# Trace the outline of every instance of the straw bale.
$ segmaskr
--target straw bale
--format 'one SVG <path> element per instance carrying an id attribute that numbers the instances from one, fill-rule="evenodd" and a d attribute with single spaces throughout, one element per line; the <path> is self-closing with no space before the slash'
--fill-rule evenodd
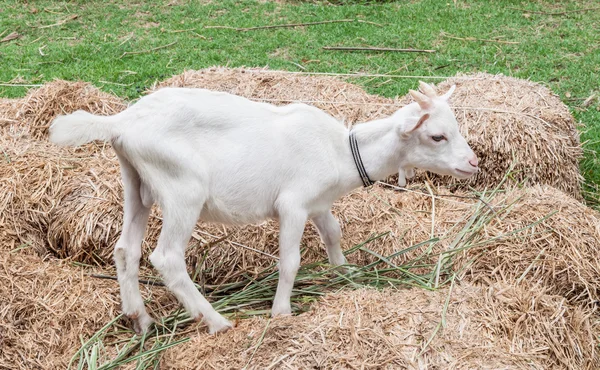
<path id="1" fill-rule="evenodd" d="M 471 232 L 474 238 L 463 246 L 478 245 L 457 256 L 455 270 L 469 265 L 468 274 L 471 280 L 514 281 L 518 279 L 535 283 L 548 288 L 549 293 L 564 296 L 574 303 L 593 305 L 600 301 L 600 261 L 597 257 L 598 243 L 600 239 L 600 213 L 586 206 L 566 193 L 549 186 L 536 185 L 531 187 L 509 189 L 495 195 L 489 203 L 500 214 L 478 232 Z M 347 249 L 376 233 L 391 231 L 390 235 L 371 243 L 365 247 L 385 256 L 434 237 L 443 239 L 435 247 L 434 252 L 446 250 L 476 210 L 478 200 L 472 199 L 473 193 L 459 192 L 452 194 L 445 192 L 440 187 L 432 191 L 440 197 L 434 200 L 427 194 L 399 193 L 376 187 L 368 192 L 356 192 L 344 198 L 335 208 L 341 221 L 343 232 L 342 247 Z M 374 257 L 366 253 L 358 253 L 350 258 L 350 262 L 362 265 L 375 261 Z M 398 264 L 404 263 L 419 255 L 426 246 L 391 260 Z M 315 238 L 313 245 L 318 245 L 319 239 Z"/>
<path id="2" fill-rule="evenodd" d="M 565 193 L 548 186 L 535 186 L 507 193 L 502 201 L 508 204 L 513 204 L 509 211 L 501 216 L 501 219 L 488 225 L 484 233 L 485 238 L 492 238 L 524 227 L 556 211 L 557 213 L 535 226 L 523 232 L 497 240 L 483 250 L 473 249 L 468 251 L 465 257 L 470 258 L 479 256 L 470 269 L 473 279 L 512 281 L 520 279 L 548 287 L 551 293 L 567 297 L 570 301 L 592 305 L 597 304 L 600 299 L 600 261 L 597 257 L 600 238 L 600 213 L 585 206 Z"/>
<path id="3" fill-rule="evenodd" d="M 50 214 L 56 205 L 60 193 L 66 180 L 71 177 L 76 177 L 89 170 L 89 161 L 91 151 L 97 152 L 96 161 L 102 162 L 102 154 L 114 157 L 114 152 L 108 152 L 105 147 L 94 145 L 81 148 L 60 148 L 45 141 L 40 141 L 28 138 L 23 132 L 21 136 L 13 137 L 1 135 L 0 142 L 6 160 L 0 162 L 0 224 L 11 225 L 13 233 L 18 235 L 20 242 L 28 244 L 40 254 L 44 255 L 48 246 L 46 240 Z"/>
<path id="4" fill-rule="evenodd" d="M 81 344 L 79 336 L 89 337 L 119 313 L 118 286 L 112 282 L 83 277 L 83 270 L 59 261 L 43 261 L 38 257 L 0 251 L 0 281 L 0 349 L 0 368 L 15 369 L 34 369 L 65 368 L 71 356 Z"/>
<path id="5" fill-rule="evenodd" d="M 442 313 L 449 293 L 448 288 L 437 291 L 388 289 L 381 291 L 362 289 L 327 295 L 314 304 L 311 310 L 301 315 L 270 320 L 262 317 L 241 321 L 234 330 L 212 337 L 198 331 L 190 341 L 167 350 L 161 364 L 170 369 L 231 368 L 264 369 L 296 369 L 319 368 L 335 369 L 366 368 L 391 369 L 401 368 L 416 369 L 489 369 L 508 368 L 553 369 L 569 368 L 590 369 L 600 366 L 595 337 L 600 333 L 599 325 L 591 310 L 568 304 L 563 297 L 548 294 L 538 287 L 497 284 L 490 286 L 459 284 L 452 289 L 446 314 Z M 435 329 L 441 321 L 446 325 Z"/>
<path id="6" fill-rule="evenodd" d="M 201 70 L 189 70 L 179 75 L 174 76 L 157 84 L 151 91 L 164 87 L 183 87 L 202 88 L 231 93 L 255 100 L 268 102 L 277 105 L 284 105 L 296 101 L 304 101 L 321 109 L 349 125 L 387 116 L 393 113 L 397 108 L 392 105 L 394 101 L 380 96 L 367 94 L 362 88 L 334 77 L 290 74 L 282 71 L 272 71 L 275 73 L 260 73 L 261 69 L 255 68 L 240 68 L 212 67 Z"/>
<path id="7" fill-rule="evenodd" d="M 101 91 L 89 83 L 83 82 L 72 82 L 61 80 L 55 80 L 31 91 L 22 100 L 20 108 L 16 115 L 16 119 L 27 127 L 33 137 L 46 139 L 48 126 L 57 115 L 71 113 L 77 110 L 83 110 L 100 115 L 112 115 L 124 110 L 127 106 L 123 100 L 113 95 Z"/>
<path id="8" fill-rule="evenodd" d="M 438 184 L 454 184 L 453 188 L 466 189 L 470 187 L 481 189 L 498 186 L 514 162 L 513 172 L 507 180 L 512 183 L 541 184 L 550 185 L 581 200 L 581 186 L 583 178 L 579 170 L 579 162 L 583 156 L 577 124 L 566 105 L 548 88 L 538 83 L 506 76 L 479 73 L 468 75 L 459 75 L 444 81 L 437 85 L 437 90 L 444 93 L 451 85 L 456 84 L 457 88 L 451 99 L 461 131 L 480 159 L 480 172 L 467 181 L 459 181 L 447 176 L 428 175 Z M 400 101 L 407 104 L 411 100 L 406 97 Z M 421 175 L 414 180 L 421 181 L 427 176 Z"/>
<path id="9" fill-rule="evenodd" d="M 120 313 L 119 287 L 116 281 L 93 278 L 88 274 L 114 275 L 114 271 L 76 267 L 66 261 L 29 256 L 18 252 L 0 251 L 0 313 L 0 368 L 13 369 L 66 369 L 69 361 L 81 345 L 81 337 L 86 340 Z M 142 285 L 141 291 L 144 298 L 150 300 L 148 307 L 150 313 L 156 317 L 161 317 L 179 306 L 175 299 L 163 288 Z M 130 325 L 123 318 L 120 325 Z M 115 348 L 109 348 L 109 354 L 114 354 Z M 148 271 L 142 269 L 142 275 L 146 275 Z M 128 332 L 125 336 L 131 336 L 134 332 Z"/>

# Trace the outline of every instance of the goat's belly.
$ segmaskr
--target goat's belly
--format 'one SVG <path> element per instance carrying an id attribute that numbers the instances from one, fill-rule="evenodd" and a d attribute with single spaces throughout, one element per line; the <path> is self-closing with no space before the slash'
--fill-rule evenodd
<path id="1" fill-rule="evenodd" d="M 200 219 L 204 221 L 234 225 L 238 225 L 255 224 L 260 223 L 269 218 L 273 218 L 275 216 L 272 211 L 252 204 L 235 205 L 231 205 L 217 199 L 208 199 L 205 203 L 200 215 Z"/>

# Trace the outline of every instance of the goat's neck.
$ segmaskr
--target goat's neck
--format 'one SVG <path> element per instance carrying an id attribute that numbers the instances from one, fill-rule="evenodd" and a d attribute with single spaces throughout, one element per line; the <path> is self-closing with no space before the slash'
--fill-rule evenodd
<path id="1" fill-rule="evenodd" d="M 363 124 L 359 124 L 353 128 L 361 158 L 369 178 L 373 181 L 382 180 L 393 174 L 397 173 L 401 159 L 400 141 L 392 117 L 388 118 L 377 120 Z M 349 171 L 349 180 L 345 183 L 354 188 L 362 186 L 362 182 L 351 156 L 352 171 Z"/>

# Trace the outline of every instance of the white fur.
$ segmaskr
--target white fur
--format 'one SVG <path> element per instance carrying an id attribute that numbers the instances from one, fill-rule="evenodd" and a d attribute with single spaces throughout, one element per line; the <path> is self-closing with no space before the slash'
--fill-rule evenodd
<path id="1" fill-rule="evenodd" d="M 291 313 L 290 298 L 300 259 L 299 246 L 306 221 L 312 219 L 326 246 L 330 262 L 335 265 L 345 264 L 345 259 L 340 246 L 341 231 L 337 220 L 329 213 L 333 202 L 362 184 L 351 153 L 348 139 L 349 131 L 338 121 L 317 108 L 302 104 L 293 104 L 281 107 L 251 101 L 242 97 L 200 89 L 164 88 L 142 99 L 121 113 L 106 118 L 80 112 L 57 118 L 50 129 L 50 141 L 62 145 L 80 145 L 93 140 L 111 141 L 119 157 L 125 192 L 124 223 L 121 237 L 115 247 L 115 259 L 123 304 L 123 312 L 134 319 L 137 332 L 145 331 L 152 321 L 145 309 L 138 287 L 138 270 L 141 245 L 151 205 L 156 202 L 163 209 L 164 221 L 157 247 L 149 257 L 169 288 L 194 318 L 203 317 L 211 333 L 228 329 L 232 325 L 218 314 L 194 286 L 186 271 L 184 251 L 198 218 L 207 221 L 235 224 L 257 223 L 269 218 L 280 219 L 280 276 L 272 310 L 273 316 Z M 354 127 L 365 169 L 373 180 L 382 179 L 403 168 L 411 175 L 413 167 L 465 178 L 476 172 L 476 156 L 458 130 L 457 123 L 447 101 L 450 96 L 438 97 L 427 94 L 416 95 L 417 102 L 404 107 L 390 117 Z M 431 135 L 443 135 L 448 139 L 438 143 L 432 140 Z M 430 117 L 415 130 L 417 123 L 427 113 Z"/>

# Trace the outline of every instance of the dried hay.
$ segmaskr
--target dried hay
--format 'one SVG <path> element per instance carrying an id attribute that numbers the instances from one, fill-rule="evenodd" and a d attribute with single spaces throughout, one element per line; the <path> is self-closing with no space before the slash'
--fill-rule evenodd
<path id="1" fill-rule="evenodd" d="M 343 81 L 335 77 L 319 76 L 311 76 L 286 73 L 282 71 L 270 71 L 266 69 L 254 69 L 214 67 L 197 71 L 190 70 L 170 78 L 157 84 L 151 91 L 165 87 L 187 87 L 202 88 L 230 93 L 251 99 L 271 103 L 277 105 L 284 105 L 296 101 L 306 102 L 323 110 L 349 125 L 387 116 L 393 113 L 397 108 L 392 105 L 394 101 L 380 96 L 367 94 L 361 87 Z"/>
<path id="2" fill-rule="evenodd" d="M 0 162 L 0 224 L 13 225 L 7 237 L 19 236 L 19 243 L 28 243 L 43 256 L 47 250 L 59 257 L 99 265 L 112 264 L 112 249 L 119 235 L 122 216 L 122 194 L 116 157 L 109 146 L 91 144 L 78 149 L 61 149 L 46 142 L 29 139 L 29 127 L 35 137 L 41 137 L 50 120 L 58 114 L 84 108 L 96 113 L 112 114 L 126 107 L 119 99 L 106 95 L 87 84 L 56 81 L 30 93 L 21 101 L 1 101 L 0 108 L 8 107 L 2 117 L 18 117 L 19 124 L 11 123 L 0 138 L 3 151 L 10 160 Z M 459 84 L 454 100 L 468 138 L 481 145 L 478 150 L 489 153 L 510 148 L 511 136 L 499 141 L 486 139 L 510 133 L 520 140 L 523 131 L 530 140 L 513 147 L 528 147 L 527 158 L 552 156 L 552 167 L 567 157 L 574 158 L 578 141 L 572 118 L 562 103 L 546 89 L 532 83 L 505 77 L 481 74 L 470 77 L 458 77 L 440 85 Z M 339 118 L 351 123 L 373 119 L 390 114 L 402 103 L 367 94 L 360 88 L 334 78 L 259 72 L 240 69 L 213 68 L 200 71 L 189 71 L 164 82 L 158 86 L 195 86 L 230 92 L 256 99 L 282 103 L 297 100 L 309 101 Z M 431 200 L 428 196 L 395 193 L 377 187 L 368 192 L 359 190 L 342 199 L 334 208 L 344 231 L 344 249 L 361 242 L 375 233 L 393 231 L 369 247 L 383 254 L 388 254 L 434 236 L 444 235 L 452 226 L 464 220 L 474 201 L 438 202 L 435 213 L 435 225 L 431 225 Z M 235 228 L 199 223 L 187 259 L 194 269 L 201 268 L 208 282 L 218 284 L 245 273 L 253 275 L 275 264 L 277 252 L 277 222 L 270 221 L 260 225 Z M 563 272 L 559 291 L 573 298 L 583 291 L 588 296 L 597 299 L 595 275 L 598 270 L 589 254 L 592 237 L 598 233 L 591 227 L 598 217 L 587 211 L 576 211 L 577 216 L 583 213 L 585 233 L 583 252 L 577 249 L 578 241 L 564 237 L 572 234 L 572 226 L 551 225 L 560 231 L 537 241 L 534 237 L 514 241 L 515 256 L 520 256 L 520 249 L 537 254 L 552 240 L 550 249 L 558 251 L 566 247 L 572 256 L 582 255 L 588 262 L 575 263 L 588 271 L 573 273 L 573 269 L 546 270 L 545 266 L 564 266 L 547 261 L 528 273 L 540 273 L 548 283 Z M 313 227 L 308 227 L 302 244 L 304 248 L 303 261 L 312 262 L 324 258 L 323 248 Z M 155 245 L 160 226 L 160 213 L 154 209 L 144 249 L 145 254 Z M 512 224 L 503 224 L 494 231 L 501 233 L 544 216 L 543 212 L 533 214 L 529 212 Z M 350 261 L 361 265 L 372 261 L 373 255 L 361 252 L 352 256 Z M 507 162 L 486 160 L 484 176 L 497 172 L 486 165 L 493 165 L 505 171 Z M 562 194 L 556 197 L 568 209 L 585 209 Z M 532 259 L 518 259 L 514 273 L 523 273 Z M 573 194 L 574 186 L 557 183 L 555 178 L 547 180 Z M 569 181 L 580 178 L 564 165 L 560 174 L 569 174 Z M 581 222 L 568 216 L 561 221 L 568 225 Z M 540 120 L 552 123 L 550 130 L 542 132 L 546 126 Z M 523 206 L 526 211 L 533 199 L 529 196 Z M 522 127 L 519 132 L 507 128 L 506 122 L 515 127 Z M 499 257 L 497 266 L 509 266 Z M 537 136 L 546 140 L 538 146 Z M 538 163 L 527 170 L 542 168 Z M 547 167 L 543 167 L 546 174 L 553 174 Z M 512 179 L 523 179 L 517 172 Z M 541 247 L 524 248 L 532 243 Z M 483 177 L 479 183 L 490 185 Z M 407 254 L 399 258 L 405 259 L 414 255 Z M 560 147 L 569 140 L 571 144 Z"/>
<path id="3" fill-rule="evenodd" d="M 46 140 L 47 130 L 51 122 L 57 115 L 71 113 L 77 110 L 83 110 L 100 115 L 112 115 L 124 110 L 127 106 L 123 100 L 113 95 L 101 91 L 89 83 L 83 82 L 72 82 L 60 80 L 55 80 L 29 92 L 22 100 L 15 119 L 27 127 L 33 137 Z"/>
<path id="4" fill-rule="evenodd" d="M 8 126 L 10 124 L 18 123 L 16 116 L 21 103 L 21 99 L 10 99 L 0 98 L 0 127 Z"/>
<path id="5" fill-rule="evenodd" d="M 473 75 L 458 75 L 437 85 L 438 91 L 446 91 L 451 85 L 456 84 L 457 88 L 451 99 L 451 103 L 455 111 L 463 134 L 480 159 L 480 172 L 467 181 L 462 181 L 454 187 L 465 189 L 469 187 L 480 189 L 497 186 L 512 166 L 511 181 L 529 184 L 543 184 L 552 186 L 581 200 L 581 186 L 583 178 L 579 171 L 579 163 L 583 155 L 576 123 L 568 108 L 559 97 L 546 87 L 530 81 L 499 75 L 478 73 Z M 440 184 L 448 184 L 457 183 L 454 178 L 429 175 Z M 401 102 L 406 104 L 411 101 L 405 97 Z M 417 180 L 423 180 L 426 176 L 421 176 Z"/>
<path id="6" fill-rule="evenodd" d="M 482 250 L 474 249 L 467 251 L 466 257 L 478 256 L 469 272 L 475 280 L 496 279 L 500 281 L 518 281 L 522 280 L 548 287 L 550 293 L 565 296 L 572 302 L 594 305 L 600 300 L 600 261 L 597 257 L 600 238 L 600 214 L 578 202 L 567 194 L 547 186 L 536 186 L 505 194 L 503 202 L 512 205 L 508 211 L 502 214 L 499 220 L 488 225 L 484 233 L 486 238 L 493 238 L 498 235 L 522 228 L 556 211 L 556 213 L 528 230 L 496 241 Z"/>
<path id="7" fill-rule="evenodd" d="M 115 114 L 126 107 L 125 103 L 118 98 L 99 90 L 88 83 L 57 80 L 31 91 L 24 99 L 0 99 L 0 226 L 12 225 L 1 230 L 8 237 L 17 236 L 20 243 L 30 245 L 43 255 L 46 249 L 46 234 L 48 227 L 48 214 L 55 205 L 56 196 L 62 185 L 61 181 L 69 176 L 76 177 L 79 173 L 87 170 L 86 158 L 96 155 L 100 160 L 104 157 L 115 157 L 115 153 L 106 150 L 107 146 L 91 144 L 81 148 L 71 149 L 58 148 L 46 141 L 46 130 L 53 118 L 60 114 L 68 113 L 81 109 L 97 114 Z M 2 243 L 0 249 L 13 249 L 15 244 L 13 237 L 10 243 Z"/>
<path id="8" fill-rule="evenodd" d="M 47 234 L 50 216 L 52 211 L 55 207 L 65 181 L 69 178 L 76 177 L 89 171 L 89 159 L 94 158 L 98 161 L 102 161 L 101 155 L 116 157 L 113 151 L 108 152 L 105 148 L 93 145 L 77 149 L 63 149 L 46 142 L 29 139 L 26 134 L 22 133 L 24 135 L 15 137 L 0 136 L 0 140 L 6 160 L 0 163 L 0 225 L 9 225 L 12 233 L 18 235 L 20 242 L 28 244 L 41 255 L 47 254 Z M 90 157 L 91 151 L 96 152 L 97 156 Z"/>
<path id="9" fill-rule="evenodd" d="M 0 369 L 48 369 L 52 368 L 65 369 L 70 359 L 81 345 L 81 340 L 90 338 L 97 331 L 119 315 L 120 311 L 119 289 L 116 281 L 106 280 L 89 277 L 90 272 L 107 275 L 112 273 L 98 268 L 92 270 L 74 266 L 64 261 L 53 259 L 42 260 L 38 257 L 0 250 L 0 312 Z M 146 306 L 154 317 L 163 317 L 179 305 L 173 297 L 164 288 L 141 285 L 141 292 L 145 299 L 150 299 L 150 304 Z M 121 325 L 129 325 L 123 318 L 117 322 Z M 124 332 L 125 336 L 130 337 L 132 332 Z M 148 274 L 144 269 L 141 274 Z"/>
<path id="10" fill-rule="evenodd" d="M 238 321 L 235 330 L 209 337 L 203 325 L 196 325 L 175 337 L 185 334 L 193 338 L 166 351 L 160 363 L 161 367 L 182 369 L 207 368 L 273 368 L 355 368 L 365 364 L 377 368 L 533 368 L 538 369 L 561 368 L 593 369 L 600 365 L 600 359 L 596 350 L 596 338 L 600 333 L 599 323 L 593 309 L 569 304 L 563 297 L 551 295 L 541 286 L 495 283 L 489 286 L 458 282 L 454 287 L 433 291 L 419 289 L 378 291 L 369 289 L 348 290 L 324 296 L 305 314 L 271 320 L 259 317 Z M 88 271 L 57 260 L 47 261 L 14 253 L 0 252 L 0 279 L 8 283 L 0 285 L 0 366 L 13 369 L 64 368 L 82 343 L 119 314 L 118 289 L 116 282 L 89 278 Z M 150 312 L 155 318 L 179 306 L 163 288 L 142 286 L 144 298 L 151 299 Z M 101 346 L 101 358 L 114 358 L 116 351 L 133 335 L 116 328 Z M 442 320 L 446 326 L 437 328 Z"/>
<path id="11" fill-rule="evenodd" d="M 167 350 L 161 365 L 174 369 L 209 369 L 242 368 L 252 369 L 281 368 L 291 369 L 324 368 L 332 369 L 365 368 L 392 369 L 398 368 L 473 369 L 523 368 L 534 369 L 568 368 L 593 369 L 600 365 L 595 339 L 600 332 L 598 322 L 591 316 L 593 311 L 566 303 L 564 298 L 548 294 L 538 287 L 517 286 L 496 284 L 491 287 L 461 284 L 452 290 L 445 314 L 444 309 L 449 292 L 448 288 L 432 292 L 422 290 L 378 291 L 365 289 L 342 292 L 325 296 L 306 313 L 293 317 L 275 319 L 255 318 L 240 322 L 234 330 L 214 337 L 198 331 L 190 341 Z M 442 321 L 445 326 L 437 328 Z"/>
<path id="12" fill-rule="evenodd" d="M 115 283 L 83 277 L 83 269 L 73 267 L 59 261 L 43 261 L 37 257 L 0 251 L 0 281 L 0 349 L 0 368 L 13 369 L 36 369 L 65 368 L 71 356 L 81 343 L 80 336 L 88 337 L 117 315 L 119 310 L 118 287 Z"/>

